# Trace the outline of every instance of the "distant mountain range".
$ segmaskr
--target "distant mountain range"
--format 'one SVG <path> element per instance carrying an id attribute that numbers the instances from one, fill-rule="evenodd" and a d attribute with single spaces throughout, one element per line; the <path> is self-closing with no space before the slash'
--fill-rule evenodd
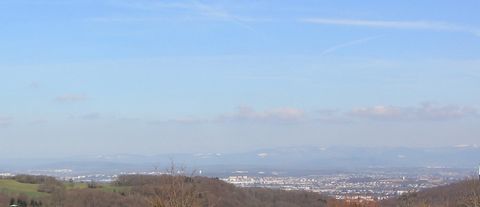
<path id="1" fill-rule="evenodd" d="M 80 156 L 64 158 L 46 159 L 0 159 L 0 170 L 4 171 L 34 169 L 72 169 L 76 171 L 123 171 L 164 169 L 173 162 L 180 166 L 185 166 L 191 169 L 201 169 L 214 174 L 226 172 L 254 169 L 258 171 L 264 170 L 269 171 L 275 170 L 280 171 L 309 171 L 366 168 L 410 168 L 414 167 L 437 168 L 475 168 L 480 162 L 480 148 L 476 146 L 461 145 L 452 147 L 430 148 L 384 147 L 347 147 L 343 146 L 331 147 L 288 147 L 257 150 L 243 153 L 228 153 L 224 154 L 216 153 L 168 154 L 162 154 L 151 156 L 128 154 L 122 154 L 91 156 Z"/>

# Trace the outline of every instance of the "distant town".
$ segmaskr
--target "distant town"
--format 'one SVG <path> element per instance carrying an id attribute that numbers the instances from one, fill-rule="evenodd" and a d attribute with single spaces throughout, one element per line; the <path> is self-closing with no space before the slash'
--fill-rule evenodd
<path id="1" fill-rule="evenodd" d="M 454 171 L 442 169 L 440 173 L 420 173 L 415 171 L 411 172 L 385 173 L 381 171 L 371 172 L 342 173 L 323 175 L 315 175 L 303 177 L 256 176 L 250 176 L 234 175 L 221 179 L 236 186 L 247 187 L 259 187 L 272 188 L 286 190 L 303 190 L 320 193 L 334 197 L 338 199 L 382 200 L 414 191 L 448 184 L 465 178 L 466 174 L 460 171 Z"/>

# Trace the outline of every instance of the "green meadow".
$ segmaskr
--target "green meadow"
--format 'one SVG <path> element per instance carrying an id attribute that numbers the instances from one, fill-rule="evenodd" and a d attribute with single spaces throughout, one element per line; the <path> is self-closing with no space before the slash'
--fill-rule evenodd
<path id="1" fill-rule="evenodd" d="M 38 192 L 38 188 L 39 184 L 33 184 L 21 183 L 14 180 L 8 179 L 0 179 L 0 192 L 10 195 L 26 194 L 27 196 L 36 198 L 41 197 L 47 195 L 46 193 Z"/>
<path id="2" fill-rule="evenodd" d="M 38 192 L 38 188 L 39 184 L 21 183 L 15 180 L 11 179 L 0 179 L 0 192 L 8 195 L 15 196 L 22 194 L 26 195 L 33 198 L 38 198 L 49 195 L 48 193 Z M 129 187 L 121 186 L 116 186 L 109 184 L 99 184 L 97 188 L 103 191 L 108 192 L 125 192 L 129 190 Z M 73 183 L 65 182 L 64 185 L 66 188 L 66 190 L 84 189 L 88 187 L 87 183 Z"/>

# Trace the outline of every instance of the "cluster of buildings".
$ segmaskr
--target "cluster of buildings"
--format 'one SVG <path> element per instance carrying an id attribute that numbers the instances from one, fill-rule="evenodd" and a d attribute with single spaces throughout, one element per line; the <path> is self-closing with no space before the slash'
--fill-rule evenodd
<path id="1" fill-rule="evenodd" d="M 405 193 L 447 184 L 465 178 L 464 173 L 455 173 L 449 172 L 428 174 L 428 172 L 414 173 L 371 172 L 357 172 L 353 173 L 342 173 L 322 175 L 315 175 L 295 177 L 295 176 L 236 175 L 227 176 L 221 180 L 242 187 L 258 187 L 289 190 L 303 190 L 312 192 L 316 192 L 335 197 L 338 199 L 351 199 L 372 200 L 381 200 L 400 195 Z"/>

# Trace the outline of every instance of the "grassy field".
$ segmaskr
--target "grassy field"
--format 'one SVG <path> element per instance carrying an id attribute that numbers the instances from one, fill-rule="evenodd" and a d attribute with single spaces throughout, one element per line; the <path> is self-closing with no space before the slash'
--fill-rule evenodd
<path id="1" fill-rule="evenodd" d="M 32 198 L 38 198 L 49 195 L 46 193 L 38 192 L 38 188 L 39 184 L 33 184 L 21 183 L 11 179 L 0 179 L 0 192 L 7 194 L 7 195 L 16 196 L 20 194 L 25 194 Z M 126 192 L 130 190 L 130 187 L 122 187 L 109 184 L 99 184 L 97 189 L 107 192 Z M 88 188 L 87 183 L 73 183 L 65 182 L 64 185 L 67 190 L 82 189 Z"/>
<path id="2" fill-rule="evenodd" d="M 0 179 L 0 192 L 2 192 L 11 195 L 17 195 L 22 193 L 27 195 L 30 197 L 34 197 L 36 198 L 41 197 L 47 195 L 46 193 L 39 192 L 37 191 L 38 187 L 38 184 L 32 184 L 20 183 L 14 180 L 6 179 Z"/>
<path id="3" fill-rule="evenodd" d="M 87 183 L 71 183 L 68 182 L 64 183 L 64 184 L 67 190 L 78 189 L 82 189 L 87 188 Z"/>

